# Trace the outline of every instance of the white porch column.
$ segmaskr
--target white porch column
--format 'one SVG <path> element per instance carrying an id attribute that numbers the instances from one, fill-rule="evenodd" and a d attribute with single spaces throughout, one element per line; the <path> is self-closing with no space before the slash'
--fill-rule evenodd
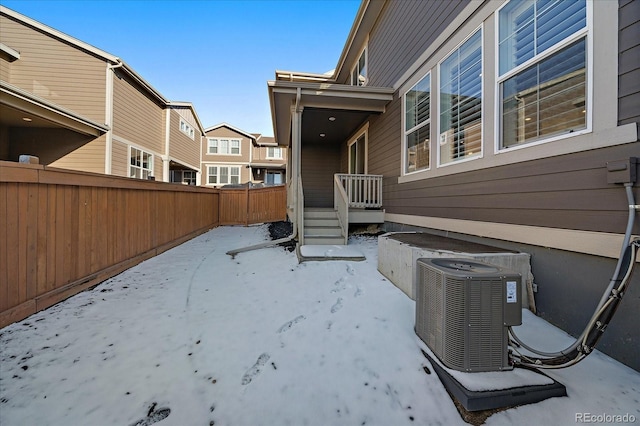
<path id="1" fill-rule="evenodd" d="M 291 154 L 292 164 L 291 168 L 292 186 L 292 191 L 295 198 L 294 211 L 294 215 L 295 220 L 294 227 L 297 227 L 299 245 L 304 245 L 304 235 L 303 222 L 304 208 L 303 199 L 299 196 L 300 180 L 300 163 L 301 155 L 300 151 L 301 143 L 301 134 L 302 116 L 303 108 L 300 104 L 300 90 L 298 87 L 298 95 L 296 99 L 296 103 L 291 106 L 292 133 L 291 150 Z"/>

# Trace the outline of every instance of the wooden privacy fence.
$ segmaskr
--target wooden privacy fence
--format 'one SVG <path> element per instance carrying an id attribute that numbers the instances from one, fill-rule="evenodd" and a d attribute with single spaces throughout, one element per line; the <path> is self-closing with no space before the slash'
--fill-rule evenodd
<path id="1" fill-rule="evenodd" d="M 253 190 L 242 200 L 235 199 L 232 192 L 207 188 L 188 186 L 63 170 L 41 166 L 0 161 L 0 328 L 22 319 L 77 293 L 221 224 L 245 224 L 285 219 L 280 212 L 286 210 L 286 202 L 279 198 L 277 188 L 266 188 L 253 200 Z M 241 212 L 242 207 L 274 210 L 266 212 Z M 241 217 L 233 219 L 227 211 L 237 212 Z M 282 201 L 282 206 L 276 206 L 274 200 Z"/>
<path id="2" fill-rule="evenodd" d="M 241 224 L 246 225 L 258 223 L 271 222 L 286 220 L 286 188 L 283 184 L 279 186 L 265 187 L 261 188 L 223 189 L 220 192 L 220 225 L 234 225 Z"/>

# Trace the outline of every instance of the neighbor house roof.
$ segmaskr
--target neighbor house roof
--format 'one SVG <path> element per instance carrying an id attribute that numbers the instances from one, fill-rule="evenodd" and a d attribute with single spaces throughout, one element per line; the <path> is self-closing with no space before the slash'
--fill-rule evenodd
<path id="1" fill-rule="evenodd" d="M 166 105 L 170 106 L 188 108 L 191 110 L 194 116 L 197 123 L 199 129 L 202 134 L 204 135 L 206 131 L 205 131 L 204 127 L 201 122 L 193 104 L 189 102 L 179 101 L 171 101 Z"/>
<path id="2" fill-rule="evenodd" d="M 170 102 L 151 85 L 120 58 L 107 52 L 62 32 L 12 10 L 4 6 L 0 6 L 0 13 L 55 38 L 97 57 L 109 62 L 116 67 L 120 68 L 150 94 L 160 102 L 168 106 Z"/>
<path id="3" fill-rule="evenodd" d="M 226 127 L 229 129 L 246 136 L 247 137 L 255 141 L 257 139 L 255 135 L 235 127 L 227 123 L 223 122 L 205 129 L 205 133 L 215 130 L 222 127 Z"/>

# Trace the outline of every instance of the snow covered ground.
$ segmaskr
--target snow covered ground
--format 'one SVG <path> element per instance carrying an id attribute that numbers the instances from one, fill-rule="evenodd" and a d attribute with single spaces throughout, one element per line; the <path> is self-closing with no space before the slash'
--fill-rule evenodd
<path id="1" fill-rule="evenodd" d="M 248 227 L 220 227 L 133 268 L 88 291 L 0 331 L 0 423 L 4 425 L 148 425 L 157 420 L 157 425 L 448 425 L 465 424 L 422 351 L 426 347 L 414 333 L 414 302 L 377 272 L 377 239 L 357 236 L 349 241 L 368 257 L 364 262 L 297 262 L 295 254 L 278 247 L 242 253 L 232 260 L 225 251 L 268 240 L 267 226 Z M 488 417 L 487 424 L 547 425 L 576 424 L 576 417 L 609 420 L 625 415 L 640 424 L 640 374 L 596 351 L 579 365 L 548 374 L 567 386 L 568 396 L 507 410 Z M 572 339 L 568 335 L 525 311 L 523 325 L 517 329 L 521 338 L 543 350 L 559 349 Z M 433 373 L 425 374 L 424 365 Z"/>

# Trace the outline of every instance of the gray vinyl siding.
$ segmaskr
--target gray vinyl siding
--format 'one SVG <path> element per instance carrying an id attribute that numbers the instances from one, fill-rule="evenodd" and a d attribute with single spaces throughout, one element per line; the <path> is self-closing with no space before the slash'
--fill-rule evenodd
<path id="1" fill-rule="evenodd" d="M 626 227 L 627 213 L 625 192 L 620 185 L 607 184 L 606 162 L 638 155 L 637 143 L 618 146 L 491 168 L 448 176 L 401 184 L 393 183 L 393 179 L 387 179 L 383 195 L 385 209 L 389 213 L 535 226 L 544 227 L 615 233 L 623 233 Z M 635 188 L 635 197 L 640 199 L 640 189 Z M 640 232 L 640 225 L 636 224 L 635 233 Z"/>
<path id="2" fill-rule="evenodd" d="M 368 71 L 369 85 L 380 87 L 391 87 L 433 42 L 469 2 L 469 0 L 453 0 L 449 1 L 433 0 L 425 1 L 389 1 L 382 12 L 378 22 L 371 32 L 368 47 Z M 407 31 L 398 31 L 399 27 Z"/>
<path id="3" fill-rule="evenodd" d="M 400 139 L 401 119 L 401 100 L 396 92 L 393 100 L 388 104 L 384 114 L 377 116 L 372 116 L 370 122 L 368 144 L 368 163 L 369 173 L 383 175 L 385 182 L 391 180 L 397 182 L 397 178 L 400 173 L 400 163 L 401 147 L 402 143 Z"/>
<path id="4" fill-rule="evenodd" d="M 333 207 L 334 199 L 333 188 L 334 174 L 340 172 L 340 147 L 338 144 L 330 145 L 306 145 L 301 152 L 301 174 L 304 191 L 304 199 L 306 207 Z"/>
<path id="5" fill-rule="evenodd" d="M 635 0 L 620 0 L 619 5 L 619 66 L 618 70 L 619 94 L 618 106 L 619 124 L 623 124 L 635 122 L 640 122 L 640 1 Z"/>
<path id="6" fill-rule="evenodd" d="M 5 16 L 0 16 L 0 41 L 20 53 L 20 58 L 10 64 L 10 70 L 3 71 L 3 77 L 9 83 L 57 105 L 71 110 L 98 123 L 103 123 L 105 119 L 105 103 L 106 83 L 105 78 L 106 60 L 98 58 L 77 48 Z"/>

